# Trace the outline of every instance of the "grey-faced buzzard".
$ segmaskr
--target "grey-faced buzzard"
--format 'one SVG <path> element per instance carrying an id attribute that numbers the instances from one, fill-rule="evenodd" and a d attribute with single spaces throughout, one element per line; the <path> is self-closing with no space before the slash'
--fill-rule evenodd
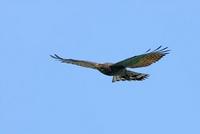
<path id="1" fill-rule="evenodd" d="M 68 59 L 62 58 L 59 56 L 55 54 L 56 55 L 50 55 L 51 57 L 60 61 L 63 63 L 67 63 L 76 65 L 80 66 L 94 69 L 98 70 L 102 73 L 109 76 L 113 76 L 112 82 L 120 81 L 121 80 L 123 81 L 128 80 L 128 81 L 132 80 L 136 80 L 140 81 L 145 79 L 149 76 L 148 74 L 140 73 L 128 70 L 126 69 L 129 68 L 136 68 L 145 67 L 150 65 L 156 62 L 162 58 L 164 56 L 169 53 L 168 47 L 162 48 L 162 46 L 161 46 L 156 49 L 152 51 L 150 51 L 150 49 L 144 54 L 139 55 L 131 57 L 127 59 L 120 61 L 116 63 L 106 63 L 104 64 L 87 61 L 82 60 Z"/>

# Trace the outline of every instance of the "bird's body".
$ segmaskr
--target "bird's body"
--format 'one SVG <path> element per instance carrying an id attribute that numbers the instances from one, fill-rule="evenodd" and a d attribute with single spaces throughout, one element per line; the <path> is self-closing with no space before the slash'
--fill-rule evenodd
<path id="1" fill-rule="evenodd" d="M 120 70 L 114 70 L 114 68 L 112 68 L 112 65 L 114 64 L 109 63 L 106 63 L 102 64 L 98 64 L 97 66 L 97 70 L 98 70 L 102 73 L 109 76 L 112 76 L 118 73 Z"/>
<path id="2" fill-rule="evenodd" d="M 123 67 L 124 66 L 113 67 L 114 64 L 100 64 L 98 65 L 97 66 L 97 70 L 98 70 L 102 73 L 109 76 L 113 76 L 113 78 L 112 82 L 118 81 L 121 80 L 142 80 L 148 77 L 148 74 L 137 73 L 132 71 L 130 71 Z"/>
<path id="3" fill-rule="evenodd" d="M 161 46 L 151 52 L 147 53 L 149 50 L 144 54 L 132 57 L 116 63 L 106 63 L 102 64 L 86 61 L 82 60 L 66 59 L 62 58 L 55 54 L 53 57 L 51 54 L 51 57 L 59 60 L 63 63 L 68 63 L 78 65 L 84 67 L 90 68 L 98 70 L 102 73 L 109 76 L 113 76 L 113 78 L 112 82 L 118 81 L 122 80 L 122 81 L 126 80 L 130 81 L 131 80 L 136 80 L 140 81 L 146 79 L 149 75 L 147 74 L 139 73 L 128 70 L 125 68 L 133 68 L 144 67 L 148 66 L 157 61 L 167 54 L 168 54 L 169 50 L 167 50 L 167 47 L 161 49 L 160 50 Z"/>

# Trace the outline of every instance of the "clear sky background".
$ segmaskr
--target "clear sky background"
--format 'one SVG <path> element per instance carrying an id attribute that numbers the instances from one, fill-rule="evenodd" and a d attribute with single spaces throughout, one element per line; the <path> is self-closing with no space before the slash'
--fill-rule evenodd
<path id="1" fill-rule="evenodd" d="M 0 134 L 200 134 L 200 81 L 199 77 L 200 73 L 200 55 L 199 51 L 200 47 L 200 4 L 199 0 L 168 0 L 164 1 L 158 0 L 15 0 L 0 0 L 0 62 Z M 167 46 L 172 50 L 170 54 L 165 57 L 159 62 L 147 68 L 135 69 L 137 71 L 150 74 L 150 78 L 141 82 L 119 82 L 112 84 L 111 77 L 105 76 L 94 70 L 79 67 L 71 65 L 62 64 L 49 57 L 50 54 L 56 53 L 64 57 L 102 62 L 116 62 L 131 56 L 144 53 L 149 48 L 154 49 L 160 45 Z"/>

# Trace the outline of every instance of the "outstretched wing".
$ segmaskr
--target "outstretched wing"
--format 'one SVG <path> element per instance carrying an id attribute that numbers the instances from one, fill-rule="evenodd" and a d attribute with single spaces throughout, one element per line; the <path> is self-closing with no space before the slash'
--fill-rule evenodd
<path id="1" fill-rule="evenodd" d="M 169 53 L 168 47 L 162 48 L 161 47 L 163 46 L 159 46 L 158 48 L 151 52 L 150 51 L 149 53 L 150 49 L 144 54 L 132 57 L 119 62 L 113 65 L 113 67 L 118 66 L 120 66 L 132 68 L 145 67 L 150 65 L 156 62 L 162 58 L 164 56 Z"/>
<path id="2" fill-rule="evenodd" d="M 93 62 L 85 61 L 81 60 L 67 59 L 62 58 L 59 56 L 55 54 L 54 55 L 50 55 L 51 57 L 60 61 L 63 63 L 67 63 L 76 65 L 84 67 L 96 69 L 96 68 L 98 64 Z"/>

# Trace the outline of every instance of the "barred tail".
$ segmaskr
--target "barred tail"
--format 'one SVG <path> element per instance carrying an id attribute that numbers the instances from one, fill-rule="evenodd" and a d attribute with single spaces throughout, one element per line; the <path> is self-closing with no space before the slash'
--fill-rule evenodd
<path id="1" fill-rule="evenodd" d="M 112 82 L 121 81 L 127 81 L 125 80 L 129 81 L 133 80 L 140 81 L 144 80 L 150 76 L 147 74 L 140 73 L 129 71 L 125 71 L 125 73 L 120 75 L 113 76 Z"/>

